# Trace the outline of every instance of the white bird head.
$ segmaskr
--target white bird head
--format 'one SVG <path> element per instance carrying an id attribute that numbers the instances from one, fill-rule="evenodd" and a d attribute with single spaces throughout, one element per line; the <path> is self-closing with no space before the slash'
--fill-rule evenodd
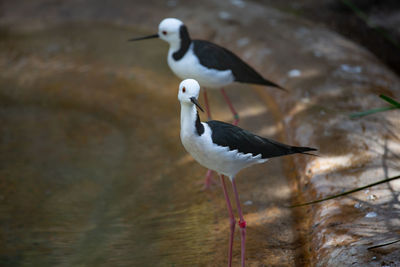
<path id="1" fill-rule="evenodd" d="M 196 105 L 200 110 L 204 112 L 197 99 L 198 99 L 199 94 L 200 90 L 200 86 L 199 84 L 196 80 L 192 79 L 185 79 L 180 83 L 179 87 L 178 98 L 181 103 L 192 104 Z"/>
<path id="2" fill-rule="evenodd" d="M 187 37 L 190 41 L 190 38 L 186 28 L 183 23 L 183 22 L 175 18 L 167 18 L 163 20 L 162 20 L 158 28 L 158 33 L 156 34 L 151 35 L 143 37 L 135 38 L 128 40 L 131 41 L 136 41 L 154 38 L 159 38 L 167 42 L 171 45 L 179 45 L 179 44 L 181 40 L 181 32 L 186 35 L 186 39 Z"/>
<path id="3" fill-rule="evenodd" d="M 177 19 L 173 18 L 167 18 L 163 20 L 162 20 L 160 24 L 159 23 L 159 28 L 158 32 L 159 38 L 169 43 L 175 43 L 180 41 L 180 30 L 182 25 L 184 25 L 183 22 Z"/>

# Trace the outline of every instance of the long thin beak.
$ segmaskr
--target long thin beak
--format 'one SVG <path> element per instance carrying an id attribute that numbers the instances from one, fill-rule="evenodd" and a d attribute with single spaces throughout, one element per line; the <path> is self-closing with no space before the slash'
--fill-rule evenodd
<path id="1" fill-rule="evenodd" d="M 153 35 L 142 37 L 129 39 L 128 41 L 136 41 L 148 39 L 157 38 L 160 36 L 157 34 L 155 34 Z"/>
<path id="2" fill-rule="evenodd" d="M 202 107 L 201 107 L 198 101 L 195 97 L 191 97 L 190 99 L 192 103 L 196 105 L 203 113 L 204 111 Z"/>

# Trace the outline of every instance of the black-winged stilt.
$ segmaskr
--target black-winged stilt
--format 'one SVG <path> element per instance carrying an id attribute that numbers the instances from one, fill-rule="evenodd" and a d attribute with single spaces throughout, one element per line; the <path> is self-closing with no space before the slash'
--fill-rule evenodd
<path id="1" fill-rule="evenodd" d="M 181 104 L 181 126 L 180 137 L 183 145 L 188 152 L 202 165 L 219 173 L 225 198 L 227 203 L 228 210 L 230 218 L 230 236 L 229 247 L 228 266 L 231 266 L 233 241 L 234 231 L 236 222 L 226 188 L 224 176 L 228 176 L 232 183 L 239 219 L 238 223 L 241 231 L 241 261 L 243 267 L 245 263 L 245 248 L 246 224 L 242 212 L 235 180 L 236 174 L 241 170 L 252 165 L 266 162 L 269 158 L 298 153 L 307 154 L 306 151 L 315 151 L 315 148 L 290 146 L 268 139 L 258 136 L 234 125 L 214 120 L 205 122 L 201 122 L 196 106 L 202 110 L 197 100 L 200 90 L 200 85 L 195 79 L 186 79 L 180 83 L 178 97 Z"/>
<path id="2" fill-rule="evenodd" d="M 260 74 L 233 53 L 227 49 L 207 41 L 199 40 L 192 40 L 186 27 L 183 22 L 175 18 L 165 18 L 159 25 L 158 33 L 150 36 L 130 39 L 129 41 L 135 41 L 154 38 L 159 38 L 169 43 L 170 47 L 168 53 L 167 61 L 169 66 L 172 70 L 179 78 L 184 79 L 192 78 L 197 80 L 203 88 L 207 114 L 210 120 L 211 117 L 205 88 L 216 89 L 220 89 L 234 116 L 234 125 L 239 121 L 239 117 L 223 88 L 223 87 L 235 82 L 255 84 L 269 86 L 284 89 L 276 84 L 263 78 Z"/>
<path id="3" fill-rule="evenodd" d="M 205 88 L 216 89 L 220 90 L 234 117 L 234 126 L 239 122 L 239 117 L 223 87 L 235 82 L 255 84 L 269 86 L 285 90 L 278 85 L 264 78 L 256 71 L 232 52 L 222 47 L 207 41 L 199 40 L 192 40 L 186 27 L 183 22 L 175 18 L 165 18 L 159 25 L 158 33 L 150 36 L 130 39 L 129 41 L 135 41 L 154 38 L 159 38 L 169 43 L 170 47 L 168 53 L 167 60 L 169 66 L 176 75 L 182 79 L 192 78 L 197 80 L 203 88 L 206 112 L 210 121 L 211 114 L 208 102 L 207 92 Z M 209 185 L 212 173 L 209 169 L 206 175 L 206 189 Z"/>

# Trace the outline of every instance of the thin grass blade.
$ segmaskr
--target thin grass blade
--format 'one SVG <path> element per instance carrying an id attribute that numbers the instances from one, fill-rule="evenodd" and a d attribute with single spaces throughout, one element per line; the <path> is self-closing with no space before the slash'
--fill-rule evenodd
<path id="1" fill-rule="evenodd" d="M 389 245 L 400 242 L 400 239 L 393 241 L 377 245 L 366 248 L 369 250 L 378 248 Z"/>
<path id="2" fill-rule="evenodd" d="M 325 201 L 336 198 L 344 196 L 352 193 L 357 192 L 370 187 L 385 183 L 389 182 L 393 180 L 398 179 L 400 178 L 400 175 L 389 178 L 385 179 L 384 179 L 374 183 L 361 187 L 351 190 L 338 194 L 334 195 L 324 198 L 305 203 L 297 204 L 290 206 L 290 208 L 298 207 L 303 206 L 319 203 Z"/>
<path id="3" fill-rule="evenodd" d="M 357 112 L 350 114 L 350 118 L 354 118 L 361 117 L 369 115 L 380 112 L 396 109 L 397 107 L 392 106 L 390 107 L 383 107 L 369 110 L 360 112 Z"/>
<path id="4" fill-rule="evenodd" d="M 380 97 L 381 98 L 386 101 L 392 105 L 397 108 L 400 108 L 400 103 L 393 99 L 385 95 L 381 94 Z"/>

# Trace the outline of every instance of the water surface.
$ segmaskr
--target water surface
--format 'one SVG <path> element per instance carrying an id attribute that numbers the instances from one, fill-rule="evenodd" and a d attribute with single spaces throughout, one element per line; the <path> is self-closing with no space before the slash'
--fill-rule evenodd
<path id="1" fill-rule="evenodd" d="M 228 235 L 228 218 L 222 193 L 218 186 L 207 192 L 200 190 L 205 169 L 192 160 L 182 148 L 179 138 L 179 106 L 176 95 L 179 82 L 167 67 L 166 59 L 167 44 L 158 40 L 132 44 L 125 40 L 148 33 L 106 24 L 81 24 L 64 25 L 31 32 L 14 32 L 9 29 L 2 29 L 0 43 L 0 65 L 3 71 L 0 75 L 0 239 L 0 262 L 2 266 L 219 266 L 226 265 Z M 248 264 L 292 265 L 297 246 L 289 212 L 280 207 L 290 196 L 279 160 L 268 166 L 258 166 L 242 173 L 247 179 L 238 180 L 242 201 L 249 203 L 244 207 L 248 223 Z M 265 105 L 247 90 L 246 97 L 239 87 L 230 91 L 245 116 L 242 125 L 253 130 L 262 130 L 264 125 L 272 126 L 272 119 L 265 114 Z M 211 92 L 211 103 L 222 106 L 223 101 L 217 92 Z M 234 250 L 235 264 L 239 262 L 240 245 L 238 233 Z M 224 108 L 214 108 L 214 113 L 225 119 L 231 118 Z M 243 111 L 247 101 L 252 101 L 254 109 L 262 112 Z"/>

